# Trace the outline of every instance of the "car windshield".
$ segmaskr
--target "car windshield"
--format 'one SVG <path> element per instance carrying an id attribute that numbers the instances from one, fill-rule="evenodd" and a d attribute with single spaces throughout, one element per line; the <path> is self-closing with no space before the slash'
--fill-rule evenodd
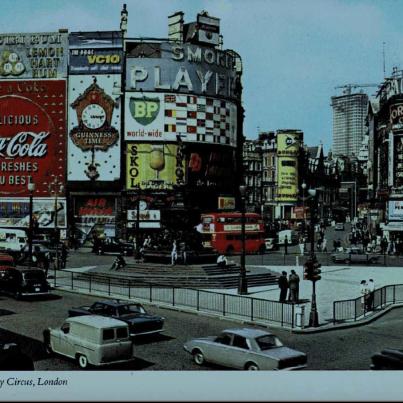
<path id="1" fill-rule="evenodd" d="M 140 305 L 138 304 L 129 304 L 125 305 L 122 305 L 117 308 L 118 314 L 119 316 L 133 313 L 146 313 L 145 309 Z"/>
<path id="2" fill-rule="evenodd" d="M 44 280 L 45 278 L 44 273 L 41 271 L 32 271 L 30 272 L 24 272 L 23 275 L 24 279 L 29 280 Z"/>
<path id="3" fill-rule="evenodd" d="M 262 351 L 265 350 L 272 349 L 270 348 L 278 347 L 283 345 L 279 339 L 275 336 L 271 335 L 267 335 L 256 338 L 256 341 L 259 347 Z"/>

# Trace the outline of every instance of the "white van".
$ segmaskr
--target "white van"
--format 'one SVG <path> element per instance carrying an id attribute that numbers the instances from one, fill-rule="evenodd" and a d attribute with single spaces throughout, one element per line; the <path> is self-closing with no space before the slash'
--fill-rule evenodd
<path id="1" fill-rule="evenodd" d="M 45 348 L 48 353 L 54 352 L 68 357 L 76 359 L 79 366 L 83 369 L 90 365 L 100 366 L 109 364 L 127 362 L 133 360 L 132 342 L 129 335 L 129 328 L 127 323 L 116 319 L 95 315 L 86 315 L 67 318 L 60 328 L 51 328 L 47 329 L 43 332 Z"/>
<path id="2" fill-rule="evenodd" d="M 298 234 L 295 230 L 291 230 L 287 229 L 289 230 L 283 230 L 278 232 L 278 244 L 280 245 L 284 245 L 285 243 L 285 237 L 287 236 L 288 245 L 294 245 L 298 243 Z"/>
<path id="3" fill-rule="evenodd" d="M 0 228 L 0 249 L 6 249 L 16 251 L 21 251 L 28 242 L 28 237 L 25 230 L 20 229 L 6 228 Z"/>

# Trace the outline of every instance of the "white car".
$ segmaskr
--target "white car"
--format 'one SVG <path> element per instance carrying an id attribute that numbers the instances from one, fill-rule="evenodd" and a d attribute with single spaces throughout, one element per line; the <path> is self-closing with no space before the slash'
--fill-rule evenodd
<path id="1" fill-rule="evenodd" d="M 128 324 L 122 321 L 98 315 L 88 315 L 84 316 L 79 316 L 66 319 L 60 328 L 53 329 L 49 328 L 44 331 L 44 342 L 46 351 L 50 354 L 54 352 L 77 360 L 79 366 L 84 369 L 90 365 L 99 366 L 130 361 L 133 359 L 132 345 L 132 341 L 130 340 Z"/>
<path id="2" fill-rule="evenodd" d="M 305 353 L 285 347 L 277 337 L 269 332 L 258 329 L 248 328 L 230 329 L 225 330 L 218 336 L 212 336 L 190 340 L 184 344 L 184 349 L 193 356 L 194 362 L 199 365 L 209 362 L 228 367 L 244 370 L 291 370 L 302 369 L 306 367 L 307 357 Z"/>

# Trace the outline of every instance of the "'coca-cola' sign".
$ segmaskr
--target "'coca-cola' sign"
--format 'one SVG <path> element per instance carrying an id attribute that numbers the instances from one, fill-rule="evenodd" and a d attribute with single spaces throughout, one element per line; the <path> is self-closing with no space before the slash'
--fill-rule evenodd
<path id="1" fill-rule="evenodd" d="M 29 194 L 27 187 L 30 177 L 36 186 L 35 196 L 51 196 L 53 190 L 49 184 L 56 177 L 63 184 L 65 176 L 65 150 L 66 146 L 65 131 L 66 118 L 65 113 L 65 102 L 66 96 L 65 81 L 61 80 L 57 81 L 42 81 L 37 85 L 33 81 L 21 82 L 0 82 L 0 196 L 25 196 Z"/>

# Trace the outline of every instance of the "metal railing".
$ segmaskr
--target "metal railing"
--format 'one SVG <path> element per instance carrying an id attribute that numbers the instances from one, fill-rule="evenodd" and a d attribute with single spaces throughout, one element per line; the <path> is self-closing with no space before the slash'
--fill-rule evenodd
<path id="1" fill-rule="evenodd" d="M 380 311 L 393 304 L 403 302 L 403 284 L 398 284 L 396 285 L 387 285 L 374 291 L 373 300 L 371 304 L 368 304 L 368 295 L 359 297 L 353 299 L 334 301 L 333 304 L 333 323 L 334 323 L 352 320 L 356 321 L 374 313 L 376 311 Z"/>
<path id="2" fill-rule="evenodd" d="M 296 312 L 295 305 L 274 301 L 243 296 L 189 288 L 183 288 L 171 286 L 162 286 L 142 281 L 114 276 L 86 273 L 82 273 L 63 271 L 56 271 L 53 281 L 54 287 L 60 287 L 81 292 L 93 293 L 129 299 L 133 298 L 152 303 L 166 304 L 174 307 L 185 308 L 201 312 L 239 319 L 264 322 L 274 322 L 286 327 L 296 328 Z"/>

